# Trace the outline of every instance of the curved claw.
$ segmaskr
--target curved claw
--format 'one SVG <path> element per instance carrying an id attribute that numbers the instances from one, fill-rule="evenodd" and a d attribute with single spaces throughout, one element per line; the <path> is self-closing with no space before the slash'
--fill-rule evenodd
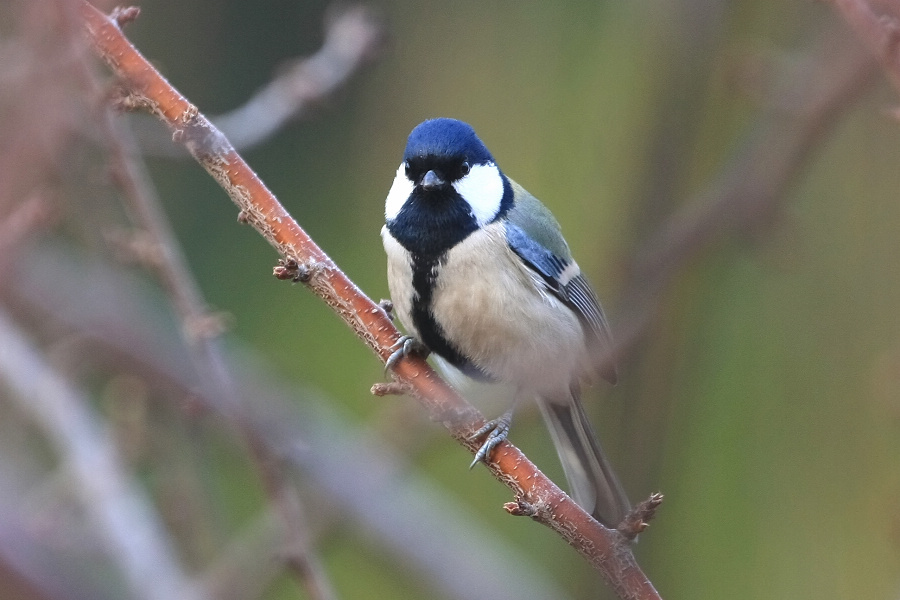
<path id="1" fill-rule="evenodd" d="M 423 356 L 427 356 L 428 352 L 427 348 L 413 336 L 403 335 L 391 347 L 392 353 L 388 358 L 385 363 L 384 373 L 386 374 L 390 370 L 403 358 L 411 354 L 417 354 Z"/>
<path id="2" fill-rule="evenodd" d="M 487 434 L 486 439 L 476 453 L 472 462 L 469 468 L 472 469 L 479 462 L 487 462 L 494 448 L 507 438 L 511 426 L 512 418 L 512 410 L 505 413 L 496 419 L 489 421 L 468 439 L 475 440 Z"/>

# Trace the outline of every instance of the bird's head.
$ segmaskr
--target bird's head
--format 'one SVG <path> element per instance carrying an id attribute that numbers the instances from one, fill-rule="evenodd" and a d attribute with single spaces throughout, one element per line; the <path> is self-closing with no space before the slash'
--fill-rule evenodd
<path id="1" fill-rule="evenodd" d="M 510 195 L 509 185 L 490 153 L 471 126 L 461 121 L 448 118 L 438 118 L 422 122 L 410 133 L 403 158 L 386 201 L 386 216 L 388 221 L 397 218 L 402 211 L 446 213 L 467 228 L 472 226 L 481 227 L 494 220 L 505 207 Z"/>

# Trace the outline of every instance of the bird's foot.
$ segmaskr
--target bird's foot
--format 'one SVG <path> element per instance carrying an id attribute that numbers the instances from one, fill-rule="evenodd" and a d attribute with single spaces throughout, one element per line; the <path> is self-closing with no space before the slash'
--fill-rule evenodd
<path id="1" fill-rule="evenodd" d="M 415 338 L 408 335 L 402 335 L 391 347 L 392 353 L 385 362 L 385 374 L 390 370 L 404 357 L 414 354 L 426 359 L 430 352 L 427 347 Z"/>
<path id="2" fill-rule="evenodd" d="M 385 313 L 389 320 L 393 322 L 395 318 L 394 312 L 394 307 L 393 302 L 389 299 L 381 299 L 378 303 L 378 305 Z"/>
<path id="3" fill-rule="evenodd" d="M 496 419 L 489 421 L 468 439 L 475 440 L 480 438 L 486 436 L 485 440 L 476 453 L 474 459 L 470 465 L 470 469 L 474 467 L 478 462 L 487 462 L 494 448 L 507 438 L 512 422 L 513 411 L 509 410 Z"/>

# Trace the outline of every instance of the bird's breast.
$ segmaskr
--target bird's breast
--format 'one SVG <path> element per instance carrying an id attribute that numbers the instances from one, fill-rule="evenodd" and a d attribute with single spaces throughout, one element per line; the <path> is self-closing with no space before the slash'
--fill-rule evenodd
<path id="1" fill-rule="evenodd" d="M 388 280 L 395 313 L 408 332 L 418 338 L 431 350 L 470 376 L 495 380 L 549 394 L 567 390 L 572 381 L 584 373 L 587 354 L 584 331 L 576 315 L 547 290 L 541 278 L 523 264 L 507 245 L 504 225 L 498 222 L 478 230 L 439 257 L 416 257 L 405 249 L 386 228 L 381 231 L 388 260 Z"/>

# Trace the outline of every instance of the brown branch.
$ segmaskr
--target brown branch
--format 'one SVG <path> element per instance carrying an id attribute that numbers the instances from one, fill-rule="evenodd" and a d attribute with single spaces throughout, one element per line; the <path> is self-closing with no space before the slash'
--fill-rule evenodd
<path id="1" fill-rule="evenodd" d="M 648 528 L 650 522 L 654 517 L 657 510 L 661 504 L 664 498 L 662 494 L 658 493 L 654 493 L 647 499 L 639 503 L 627 516 L 618 528 L 628 539 L 636 539 L 637 536 Z"/>
<path id="2" fill-rule="evenodd" d="M 82 11 L 90 37 L 97 51 L 127 87 L 138 105 L 144 106 L 168 125 L 175 139 L 184 143 L 195 158 L 222 186 L 242 212 L 243 217 L 275 248 L 285 261 L 294 261 L 308 277 L 306 285 L 336 311 L 355 332 L 384 362 L 400 335 L 384 311 L 364 294 L 310 238 L 291 217 L 220 132 L 171 86 L 125 38 L 117 24 L 85 2 Z M 599 524 L 544 475 L 513 445 L 505 441 L 495 451 L 488 469 L 513 491 L 517 500 L 530 508 L 530 516 L 559 534 L 601 572 L 621 598 L 646 599 L 661 597 L 639 567 L 622 535 Z M 433 419 L 442 423 L 456 440 L 474 453 L 477 444 L 468 438 L 485 422 L 480 413 L 457 394 L 421 359 L 410 358 L 399 362 L 394 371 L 395 377 L 410 387 L 412 393 Z"/>
<path id="3" fill-rule="evenodd" d="M 117 128 L 108 108 L 100 121 L 109 148 L 116 181 L 132 213 L 131 217 L 142 231 L 135 236 L 150 247 L 151 258 L 142 262 L 162 283 L 180 321 L 180 332 L 197 373 L 208 383 L 228 414 L 238 425 L 269 499 L 279 514 L 286 543 L 278 555 L 313 600 L 328 600 L 335 597 L 313 550 L 307 543 L 305 515 L 298 501 L 289 503 L 293 490 L 286 480 L 282 463 L 272 455 L 244 422 L 247 418 L 245 399 L 238 394 L 225 360 L 219 335 L 223 329 L 220 317 L 210 313 L 200 288 L 189 269 L 155 191 L 128 131 Z"/>
<path id="4" fill-rule="evenodd" d="M 895 0 L 888 0 L 882 3 L 888 6 L 891 10 L 880 15 L 876 14 L 866 0 L 832 0 L 833 3 L 856 34 L 880 63 L 894 87 L 900 92 L 900 3 Z"/>
<path id="5" fill-rule="evenodd" d="M 287 501 L 292 492 L 282 467 L 243 423 L 247 417 L 243 398 L 238 395 L 225 361 L 219 334 L 223 331 L 222 318 L 210 312 L 201 290 L 189 268 L 167 218 L 129 130 L 115 121 L 112 110 L 105 105 L 99 118 L 101 132 L 107 145 L 114 181 L 122 193 L 130 218 L 141 231 L 128 236 L 129 249 L 158 279 L 167 293 L 180 321 L 180 333 L 197 372 L 211 387 L 231 418 L 239 424 L 252 459 L 272 504 L 280 513 L 286 538 L 285 551 L 278 553 L 312 599 L 323 600 L 333 598 L 332 586 L 317 566 L 319 561 L 307 541 L 305 518 L 298 501 L 293 504 Z M 115 9 L 109 17 L 121 26 L 137 17 L 137 9 Z M 99 86 L 85 68 L 85 76 L 99 92 Z"/>
<path id="6" fill-rule="evenodd" d="M 191 421 L 219 413 L 230 426 L 245 429 L 243 435 L 264 445 L 269 457 L 302 477 L 297 482 L 314 488 L 315 496 L 323 498 L 309 533 L 317 537 L 329 529 L 339 512 L 342 525 L 366 530 L 387 555 L 421 577 L 448 599 L 491 598 L 510 600 L 528 597 L 561 598 L 566 596 L 539 566 L 474 521 L 466 508 L 409 469 L 408 457 L 376 441 L 363 427 L 344 420 L 332 400 L 283 379 L 247 348 L 234 344 L 225 357 L 240 397 L 254 399 L 244 406 L 247 418 L 237 422 L 206 380 L 191 367 L 189 356 L 168 311 L 162 311 L 155 294 L 151 294 L 128 272 L 66 246 L 42 246 L 18 257 L 6 287 L 0 286 L 0 297 L 19 319 L 37 320 L 43 331 L 64 332 L 65 337 L 80 340 L 98 368 L 137 375 Z M 220 586 L 235 590 L 225 579 L 238 578 L 243 585 L 266 575 L 254 572 L 254 564 L 244 561 L 225 576 L 217 570 L 229 560 L 227 547 L 201 579 L 214 586 L 206 589 L 216 599 Z M 364 501 L 346 490 L 363 490 Z M 421 533 L 425 528 L 432 532 L 430 539 Z M 468 573 L 463 581 L 453 573 Z M 250 599 L 250 593 L 230 596 Z M 496 580 L 496 573 L 505 573 L 505 579 Z M 264 508 L 274 514 L 275 506 Z"/>

